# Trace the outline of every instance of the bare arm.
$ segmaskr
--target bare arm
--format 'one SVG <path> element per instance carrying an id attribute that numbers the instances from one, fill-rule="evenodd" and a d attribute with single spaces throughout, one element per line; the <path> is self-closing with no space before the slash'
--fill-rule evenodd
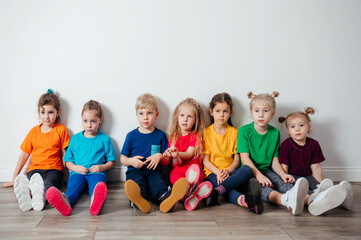
<path id="1" fill-rule="evenodd" d="M 239 154 L 234 154 L 233 157 L 234 161 L 232 163 L 226 170 L 230 173 L 231 173 L 236 169 L 238 168 L 240 161 L 240 159 Z"/>
<path id="2" fill-rule="evenodd" d="M 195 152 L 196 148 L 194 147 L 188 147 L 187 151 L 185 152 L 179 152 L 179 156 L 181 159 L 181 160 L 185 161 L 183 160 L 188 160 L 192 159 L 195 154 Z"/>
<path id="3" fill-rule="evenodd" d="M 203 161 L 204 167 L 205 167 L 209 170 L 216 175 L 219 175 L 220 174 L 220 170 L 211 163 L 209 159 L 210 156 L 208 154 L 204 154 L 206 155 L 203 155 Z"/>
<path id="4" fill-rule="evenodd" d="M 311 165 L 312 175 L 318 182 L 321 182 L 323 179 L 321 164 L 319 163 L 317 164 L 313 164 Z"/>
<path id="5" fill-rule="evenodd" d="M 95 165 L 90 168 L 89 171 L 93 173 L 97 173 L 107 171 L 114 167 L 114 161 L 109 161 L 104 164 L 102 165 Z"/>
<path id="6" fill-rule="evenodd" d="M 139 159 L 141 159 L 145 158 L 141 156 L 137 156 L 130 158 L 124 155 L 121 155 L 120 159 L 120 163 L 125 166 L 132 166 L 139 169 L 140 168 L 147 164 Z"/>
<path id="7" fill-rule="evenodd" d="M 281 164 L 282 168 L 284 169 L 285 173 L 288 173 L 289 166 L 284 164 Z"/>
<path id="8" fill-rule="evenodd" d="M 249 156 L 249 153 L 240 153 L 241 160 L 243 165 L 248 165 L 252 170 L 254 175 L 258 181 L 262 186 L 266 186 L 270 187 L 272 186 L 272 182 L 265 176 L 259 171 L 252 161 Z"/>
<path id="9" fill-rule="evenodd" d="M 285 183 L 290 182 L 292 183 L 296 181 L 295 180 L 293 176 L 289 174 L 286 173 L 282 166 L 279 162 L 278 157 L 274 157 L 272 161 L 272 169 L 282 178 Z"/>
<path id="10" fill-rule="evenodd" d="M 19 174 L 23 168 L 27 161 L 30 155 L 30 154 L 23 152 L 22 151 L 19 157 L 18 161 L 13 174 L 13 178 L 12 178 L 11 182 L 6 183 L 2 185 L 3 188 L 12 187 L 14 184 L 15 179 Z"/>

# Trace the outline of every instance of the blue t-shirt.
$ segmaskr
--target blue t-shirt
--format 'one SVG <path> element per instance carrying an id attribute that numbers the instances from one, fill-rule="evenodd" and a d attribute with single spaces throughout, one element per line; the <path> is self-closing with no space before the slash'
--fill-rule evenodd
<path id="1" fill-rule="evenodd" d="M 95 165 L 102 165 L 109 161 L 115 161 L 116 157 L 110 138 L 106 135 L 99 131 L 97 135 L 92 138 L 88 138 L 84 136 L 83 131 L 71 137 L 70 143 L 65 155 L 64 160 L 66 162 L 72 162 L 76 165 L 81 165 L 89 169 Z M 105 171 L 101 173 L 105 175 Z M 71 174 L 75 173 L 72 170 Z M 88 174 L 92 174 L 90 171 Z"/>
<path id="2" fill-rule="evenodd" d="M 121 154 L 130 158 L 136 156 L 140 156 L 145 157 L 141 160 L 146 162 L 146 158 L 153 155 L 157 153 L 164 153 L 168 146 L 168 142 L 166 134 L 162 131 L 156 128 L 155 128 L 153 132 L 146 134 L 139 132 L 138 127 L 127 134 L 121 153 Z M 128 171 L 136 169 L 132 166 L 128 166 Z M 158 165 L 156 170 L 160 170 L 160 165 Z M 146 169 L 145 165 L 142 169 Z"/>

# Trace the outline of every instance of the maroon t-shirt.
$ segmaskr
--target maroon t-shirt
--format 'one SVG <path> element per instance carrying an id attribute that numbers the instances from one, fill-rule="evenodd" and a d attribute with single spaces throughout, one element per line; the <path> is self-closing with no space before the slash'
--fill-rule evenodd
<path id="1" fill-rule="evenodd" d="M 318 141 L 308 137 L 306 139 L 306 144 L 303 146 L 298 145 L 292 138 L 288 138 L 282 142 L 281 147 L 280 145 L 279 162 L 282 164 L 288 165 L 289 168 L 288 173 L 293 175 L 302 176 L 308 176 L 312 175 L 311 165 L 319 163 L 325 160 L 320 146 Z"/>

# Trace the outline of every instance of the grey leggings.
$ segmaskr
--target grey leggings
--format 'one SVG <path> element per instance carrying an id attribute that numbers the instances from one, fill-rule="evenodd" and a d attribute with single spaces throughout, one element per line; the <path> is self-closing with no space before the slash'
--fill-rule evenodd
<path id="1" fill-rule="evenodd" d="M 291 183 L 285 183 L 279 175 L 273 171 L 268 171 L 270 172 L 263 173 L 272 183 L 273 184 L 273 188 L 269 187 L 262 187 L 261 197 L 264 202 L 270 203 L 269 198 L 270 193 L 273 191 L 277 191 L 284 194 L 285 193 L 290 190 L 293 186 L 293 184 Z"/>

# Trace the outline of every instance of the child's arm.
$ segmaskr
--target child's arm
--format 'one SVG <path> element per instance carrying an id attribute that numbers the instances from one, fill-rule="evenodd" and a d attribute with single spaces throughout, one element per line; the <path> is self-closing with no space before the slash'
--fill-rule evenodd
<path id="1" fill-rule="evenodd" d="M 319 182 L 321 182 L 323 179 L 321 164 L 319 163 L 315 164 L 311 164 L 312 176 Z"/>
<path id="2" fill-rule="evenodd" d="M 284 169 L 285 173 L 288 173 L 289 166 L 284 164 L 281 164 L 282 168 Z"/>
<path id="3" fill-rule="evenodd" d="M 93 173 L 97 173 L 107 171 L 114 167 L 114 161 L 108 161 L 108 162 L 102 165 L 95 165 L 90 168 L 89 171 Z"/>
<path id="4" fill-rule="evenodd" d="M 279 162 L 278 157 L 274 157 L 272 163 L 272 169 L 282 178 L 285 183 L 289 182 L 294 183 L 295 181 L 294 177 L 291 175 L 286 173 L 283 168 L 281 164 Z"/>
<path id="5" fill-rule="evenodd" d="M 14 171 L 12 181 L 4 184 L 2 186 L 3 188 L 12 187 L 14 184 L 15 179 L 19 174 L 23 168 L 27 161 L 30 155 L 31 154 L 26 153 L 22 151 L 19 158 L 16 166 Z"/>
<path id="6" fill-rule="evenodd" d="M 121 155 L 120 159 L 120 163 L 125 166 L 133 166 L 135 168 L 139 169 L 143 167 L 143 166 L 147 164 L 139 159 L 141 159 L 145 158 L 141 156 L 137 156 L 130 158 L 124 155 Z"/>
<path id="7" fill-rule="evenodd" d="M 240 153 L 241 160 L 243 165 L 248 165 L 252 170 L 254 175 L 258 181 L 262 186 L 272 187 L 273 186 L 271 181 L 259 171 L 253 163 L 249 156 L 249 153 Z"/>
<path id="8" fill-rule="evenodd" d="M 239 154 L 234 154 L 233 157 L 234 160 L 232 164 L 226 169 L 228 173 L 232 173 L 234 170 L 238 168 L 240 161 L 240 159 Z"/>
<path id="9" fill-rule="evenodd" d="M 80 174 L 87 174 L 89 171 L 89 169 L 85 168 L 86 167 L 80 165 L 76 165 L 72 162 L 66 162 L 66 167 L 70 170 L 76 172 Z"/>
<path id="10" fill-rule="evenodd" d="M 227 171 L 223 169 L 221 170 L 219 169 L 210 162 L 209 157 L 211 157 L 207 154 L 204 154 L 203 157 L 203 163 L 204 167 L 208 169 L 210 171 L 217 176 L 217 183 L 219 184 L 225 180 L 224 175 L 225 173 L 226 175 Z"/>

